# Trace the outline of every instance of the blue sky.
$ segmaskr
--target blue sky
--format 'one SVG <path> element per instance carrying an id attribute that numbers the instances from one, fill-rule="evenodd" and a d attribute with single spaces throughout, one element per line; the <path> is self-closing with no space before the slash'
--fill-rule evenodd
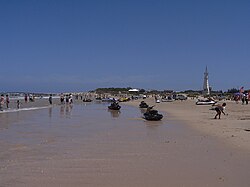
<path id="1" fill-rule="evenodd" d="M 168 89 L 178 90 L 195 89 L 202 89 L 204 70 L 208 66 L 210 85 L 216 90 L 226 90 L 233 87 L 238 88 L 242 86 L 250 88 L 249 68 L 250 64 L 250 1 L 246 0 L 215 0 L 205 1 L 199 0 L 108 0 L 0 0 L 0 77 L 1 83 L 0 91 L 21 91 L 44 92 L 79 91 L 85 91 L 94 89 L 98 87 L 132 87 L 163 90 Z"/>

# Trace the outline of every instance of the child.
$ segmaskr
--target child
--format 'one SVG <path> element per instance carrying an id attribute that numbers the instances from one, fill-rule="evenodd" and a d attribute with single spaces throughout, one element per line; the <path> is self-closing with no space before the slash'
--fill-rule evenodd
<path id="1" fill-rule="evenodd" d="M 223 113 L 225 115 L 224 111 L 226 106 L 226 103 L 221 104 L 223 105 L 214 105 L 216 106 L 215 109 L 215 110 L 217 113 L 214 118 L 215 119 L 217 119 L 217 115 L 218 116 L 220 120 L 221 113 Z"/>

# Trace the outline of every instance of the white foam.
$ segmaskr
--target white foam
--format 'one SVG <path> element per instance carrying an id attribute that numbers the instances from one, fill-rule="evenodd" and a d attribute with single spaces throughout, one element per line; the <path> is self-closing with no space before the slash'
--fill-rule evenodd
<path id="1" fill-rule="evenodd" d="M 52 107 L 50 106 L 46 106 L 44 107 L 34 107 L 26 108 L 14 109 L 10 109 L 12 108 L 5 110 L 7 109 L 0 111 L 0 115 L 2 113 L 9 113 L 13 112 L 26 111 L 36 110 L 48 108 Z"/>

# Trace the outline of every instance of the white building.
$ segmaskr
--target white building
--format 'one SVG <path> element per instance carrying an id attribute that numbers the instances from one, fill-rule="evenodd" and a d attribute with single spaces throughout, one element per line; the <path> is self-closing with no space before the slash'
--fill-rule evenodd
<path id="1" fill-rule="evenodd" d="M 204 73 L 204 77 L 203 90 L 203 95 L 210 95 L 210 89 L 208 79 L 208 73 L 207 66 Z"/>

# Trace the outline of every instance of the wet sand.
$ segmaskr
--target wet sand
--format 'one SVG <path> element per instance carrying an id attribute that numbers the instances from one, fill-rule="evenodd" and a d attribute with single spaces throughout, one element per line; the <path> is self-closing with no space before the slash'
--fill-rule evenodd
<path id="1" fill-rule="evenodd" d="M 0 186 L 86 186 L 95 187 L 99 186 L 116 187 L 150 187 L 154 186 L 171 187 L 220 186 L 233 187 L 237 186 L 246 187 L 250 184 L 249 174 L 250 162 L 249 152 L 227 144 L 215 136 L 210 136 L 186 125 L 175 117 L 165 117 L 161 122 L 147 122 L 141 118 L 142 114 L 139 108 L 122 105 L 120 113 L 108 111 L 107 104 L 102 103 L 98 104 L 88 103 L 82 104 L 55 106 L 38 110 L 24 111 L 0 114 Z"/>
<path id="2" fill-rule="evenodd" d="M 237 104 L 233 101 L 223 101 L 219 102 L 219 104 L 226 102 L 227 104 L 226 111 L 224 112 L 228 115 L 225 116 L 221 114 L 221 120 L 215 120 L 214 117 L 216 113 L 215 110 L 210 110 L 213 106 L 199 106 L 195 105 L 195 100 L 180 101 L 168 102 L 155 103 L 153 98 L 149 98 L 145 100 L 150 106 L 155 105 L 155 109 L 163 111 L 167 114 L 167 120 L 173 123 L 177 121 L 194 129 L 200 132 L 205 135 L 214 137 L 225 143 L 245 151 L 250 151 L 250 105 L 242 105 L 241 103 Z M 127 104 L 138 107 L 141 100 L 136 100 Z"/>

